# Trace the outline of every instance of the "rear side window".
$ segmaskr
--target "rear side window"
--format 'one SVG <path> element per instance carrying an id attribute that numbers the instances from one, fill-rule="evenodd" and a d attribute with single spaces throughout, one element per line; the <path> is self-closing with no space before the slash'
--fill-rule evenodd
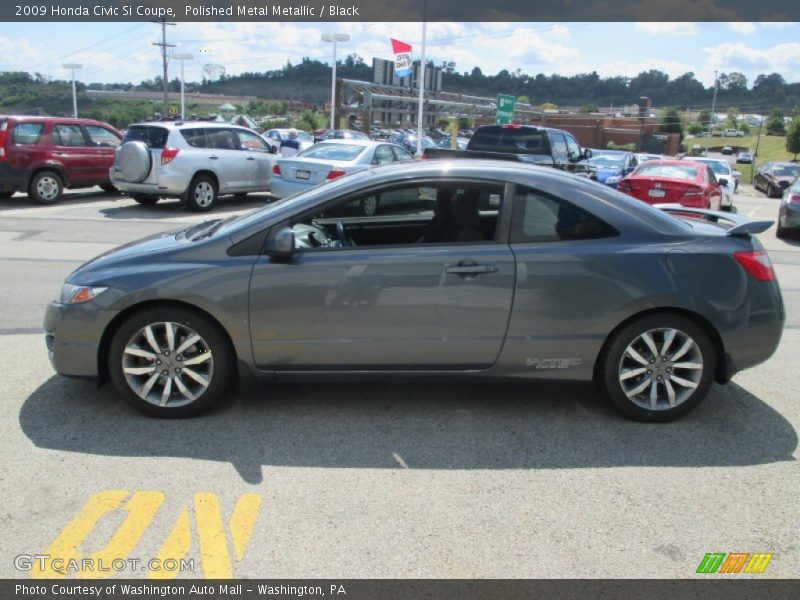
<path id="1" fill-rule="evenodd" d="M 43 124 L 39 123 L 18 123 L 13 130 L 12 138 L 14 144 L 27 145 L 31 145 L 37 143 L 43 128 Z"/>
<path id="2" fill-rule="evenodd" d="M 153 149 L 163 149 L 166 144 L 169 132 L 167 129 L 161 127 L 147 126 L 136 126 L 129 129 L 126 133 L 123 139 L 123 143 L 134 141 L 138 141 L 143 142 Z"/>
<path id="3" fill-rule="evenodd" d="M 191 147 L 198 148 L 208 148 L 208 141 L 203 128 L 194 128 L 192 129 L 185 129 L 181 131 L 182 136 Z"/>
<path id="4" fill-rule="evenodd" d="M 80 126 L 71 124 L 54 124 L 52 136 L 55 145 L 67 147 L 85 147 L 87 144 L 82 130 Z"/>
<path id="5" fill-rule="evenodd" d="M 120 138 L 115 134 L 113 132 L 102 127 L 87 125 L 85 128 L 88 135 L 92 143 L 97 146 L 108 147 L 117 147 L 120 143 Z"/>
<path id="6" fill-rule="evenodd" d="M 537 154 L 543 155 L 548 153 L 544 132 L 529 128 L 507 127 L 482 127 L 477 130 L 469 143 L 469 150 L 514 153 Z"/>
<path id="7" fill-rule="evenodd" d="M 512 225 L 511 241 L 516 243 L 533 242 L 549 242 L 605 238 L 619 235 L 616 230 L 598 217 L 566 201 L 523 186 L 518 186 L 516 192 Z"/>

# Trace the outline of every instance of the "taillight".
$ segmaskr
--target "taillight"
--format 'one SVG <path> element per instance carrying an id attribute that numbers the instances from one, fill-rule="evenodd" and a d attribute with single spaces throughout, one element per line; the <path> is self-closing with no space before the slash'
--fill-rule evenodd
<path id="1" fill-rule="evenodd" d="M 7 134 L 6 123 L 3 123 L 0 127 L 0 161 L 4 161 L 7 159 L 5 147 L 7 138 Z"/>
<path id="2" fill-rule="evenodd" d="M 776 278 L 772 265 L 766 250 L 756 250 L 752 251 L 740 251 L 734 253 L 734 258 L 752 277 L 758 281 L 774 281 Z"/>
<path id="3" fill-rule="evenodd" d="M 273 165 L 272 170 L 273 175 L 281 176 L 282 174 L 279 166 L 277 163 Z"/>
<path id="4" fill-rule="evenodd" d="M 685 196 L 702 196 L 704 192 L 702 188 L 695 186 L 691 186 L 684 191 L 682 195 Z"/>
<path id="5" fill-rule="evenodd" d="M 630 193 L 634 190 L 633 189 L 631 185 L 628 181 L 623 180 L 618 183 L 617 190 L 624 193 Z"/>
<path id="6" fill-rule="evenodd" d="M 791 193 L 787 199 L 787 203 L 791 204 L 795 204 L 800 203 L 800 194 L 795 193 Z"/>
<path id="7" fill-rule="evenodd" d="M 332 180 L 340 177 L 345 175 L 346 171 L 338 167 L 332 167 L 330 171 L 326 177 L 326 180 Z"/>
<path id="8" fill-rule="evenodd" d="M 169 164 L 177 156 L 179 152 L 179 148 L 170 147 L 162 150 L 161 157 L 161 165 L 163 166 Z"/>

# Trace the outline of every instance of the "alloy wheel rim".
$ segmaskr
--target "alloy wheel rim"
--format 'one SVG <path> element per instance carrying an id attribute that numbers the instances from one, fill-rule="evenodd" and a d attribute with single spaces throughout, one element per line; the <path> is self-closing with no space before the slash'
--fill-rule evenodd
<path id="1" fill-rule="evenodd" d="M 206 341 L 191 328 L 181 323 L 169 322 L 159 322 L 146 325 L 134 334 L 125 346 L 122 358 L 122 370 L 129 387 L 143 400 L 156 406 L 174 408 L 192 403 L 205 393 L 212 381 L 214 362 L 212 353 Z"/>
<path id="2" fill-rule="evenodd" d="M 200 182 L 195 189 L 195 199 L 198 205 L 205 207 L 209 205 L 213 202 L 214 192 L 213 188 L 208 182 Z"/>
<path id="3" fill-rule="evenodd" d="M 649 330 L 639 335 L 628 345 L 619 362 L 618 375 L 620 386 L 630 401 L 641 408 L 653 411 L 671 410 L 690 398 L 701 381 L 704 370 L 703 358 L 699 346 L 687 333 L 674 328 L 659 328 Z"/>
<path id="4" fill-rule="evenodd" d="M 38 194 L 44 199 L 51 200 L 57 196 L 58 190 L 58 184 L 51 176 L 46 176 L 39 179 L 36 185 Z"/>

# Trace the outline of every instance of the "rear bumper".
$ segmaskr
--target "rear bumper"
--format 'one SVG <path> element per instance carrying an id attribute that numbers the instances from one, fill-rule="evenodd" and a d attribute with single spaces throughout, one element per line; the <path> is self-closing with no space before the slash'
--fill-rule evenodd
<path id="1" fill-rule="evenodd" d="M 190 182 L 184 174 L 171 174 L 163 172 L 159 175 L 157 182 L 149 183 L 140 183 L 128 182 L 115 177 L 115 172 L 113 168 L 110 171 L 111 182 L 120 192 L 158 196 L 180 196 L 184 194 Z"/>
<path id="2" fill-rule="evenodd" d="M 271 195 L 277 198 L 283 198 L 301 192 L 309 190 L 315 187 L 313 184 L 288 181 L 278 176 L 273 176 L 270 181 L 270 191 Z"/>

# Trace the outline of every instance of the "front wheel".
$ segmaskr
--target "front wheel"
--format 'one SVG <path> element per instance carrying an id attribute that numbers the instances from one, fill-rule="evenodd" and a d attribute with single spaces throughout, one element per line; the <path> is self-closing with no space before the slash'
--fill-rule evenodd
<path id="1" fill-rule="evenodd" d="M 118 328 L 109 347 L 108 364 L 110 377 L 118 391 L 129 404 L 144 414 L 165 418 L 194 416 L 205 411 L 221 398 L 232 382 L 235 365 L 233 348 L 223 330 L 207 317 L 188 309 L 167 307 L 157 307 L 135 313 Z"/>
<path id="2" fill-rule="evenodd" d="M 709 337 L 701 327 L 688 318 L 671 314 L 654 314 L 637 319 L 625 326 L 610 338 L 601 358 L 600 375 L 611 402 L 628 417 L 645 422 L 662 422 L 675 419 L 693 410 L 707 394 L 713 381 L 716 362 L 715 350 Z"/>
<path id="3" fill-rule="evenodd" d="M 217 200 L 218 189 L 215 181 L 210 177 L 206 175 L 198 175 L 192 181 L 186 193 L 185 201 L 189 209 L 198 212 L 206 212 L 211 211 Z"/>
<path id="4" fill-rule="evenodd" d="M 29 196 L 32 200 L 38 204 L 45 205 L 50 205 L 54 204 L 60 200 L 63 194 L 63 184 L 59 175 L 52 171 L 41 171 L 31 179 L 28 190 Z"/>

